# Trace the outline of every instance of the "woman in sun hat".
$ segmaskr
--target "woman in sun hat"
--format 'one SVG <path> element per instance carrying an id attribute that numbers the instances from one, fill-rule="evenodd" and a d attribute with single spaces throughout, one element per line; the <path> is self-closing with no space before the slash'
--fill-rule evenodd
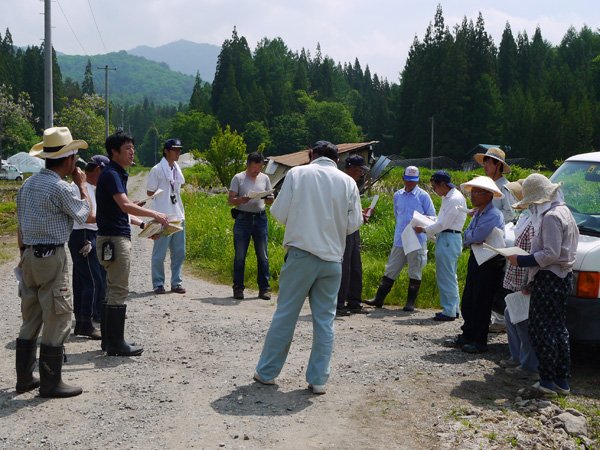
<path id="1" fill-rule="evenodd" d="M 572 289 L 573 278 L 572 268 L 576 258 L 576 251 L 579 235 L 577 225 L 570 211 L 564 202 L 560 187 L 562 183 L 553 183 L 543 175 L 534 172 L 523 183 L 523 199 L 513 206 L 519 209 L 529 208 L 535 235 L 532 240 L 531 254 L 527 256 L 514 255 L 507 258 L 513 266 L 529 267 L 528 284 L 527 289 L 530 293 L 529 328 L 529 336 L 539 361 L 540 381 L 532 387 L 548 397 L 571 393 L 567 380 L 570 376 L 569 335 L 565 324 L 567 296 Z"/>

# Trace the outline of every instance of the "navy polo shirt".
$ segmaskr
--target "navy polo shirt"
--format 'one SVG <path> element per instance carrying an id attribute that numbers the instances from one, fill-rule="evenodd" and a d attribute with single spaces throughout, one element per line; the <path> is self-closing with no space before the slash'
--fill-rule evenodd
<path id="1" fill-rule="evenodd" d="M 123 212 L 113 197 L 116 194 L 123 193 L 127 195 L 127 189 L 128 173 L 118 164 L 113 161 L 104 167 L 99 176 L 97 182 L 96 194 L 98 235 L 103 236 L 122 236 L 131 237 L 131 232 L 128 214 Z"/>

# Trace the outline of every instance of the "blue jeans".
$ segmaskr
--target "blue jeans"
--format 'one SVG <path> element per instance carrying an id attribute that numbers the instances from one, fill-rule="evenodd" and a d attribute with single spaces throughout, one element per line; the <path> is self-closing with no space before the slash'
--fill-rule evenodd
<path id="1" fill-rule="evenodd" d="M 97 231 L 87 230 L 73 230 L 69 239 L 68 245 L 73 263 L 73 275 L 72 279 L 73 295 L 73 311 L 77 320 L 84 319 L 85 322 L 92 317 L 99 320 L 101 313 L 101 307 L 106 295 L 106 271 L 100 264 L 96 250 L 96 243 Z M 86 240 L 90 241 L 92 245 L 92 249 L 86 258 L 79 252 L 84 245 Z"/>
<path id="2" fill-rule="evenodd" d="M 306 381 L 314 385 L 324 385 L 328 381 L 330 370 L 330 361 L 334 340 L 334 321 L 336 313 L 337 296 L 341 279 L 341 263 L 325 261 L 305 251 L 291 247 L 288 252 L 281 270 L 277 305 L 256 370 L 263 379 L 272 379 L 279 375 L 287 357 L 291 345 L 296 324 L 302 307 L 308 295 L 313 325 L 313 343 L 306 373 Z"/>
<path id="3" fill-rule="evenodd" d="M 253 239 L 257 260 L 257 283 L 260 291 L 270 290 L 269 279 L 269 267 L 267 246 L 268 234 L 268 220 L 266 214 L 260 215 L 251 215 L 240 212 L 235 221 L 234 228 L 234 247 L 235 251 L 233 284 L 244 287 L 244 283 L 245 261 L 251 237 Z"/>
<path id="4" fill-rule="evenodd" d="M 185 223 L 183 220 L 181 224 L 183 230 L 166 237 L 162 237 L 154 241 L 151 263 L 152 267 L 152 280 L 153 288 L 160 286 L 164 286 L 165 282 L 165 277 L 164 262 L 168 248 L 170 250 L 171 270 L 171 288 L 182 284 L 182 280 L 181 276 L 183 263 L 185 259 L 186 246 L 185 233 Z"/>
<path id="5" fill-rule="evenodd" d="M 455 233 L 441 232 L 436 235 L 436 247 L 435 251 L 436 263 L 436 278 L 440 299 L 440 304 L 443 309 L 442 313 L 446 316 L 454 318 L 459 311 L 460 297 L 457 276 L 457 266 L 458 260 L 462 252 L 462 239 L 461 234 Z"/>
<path id="6" fill-rule="evenodd" d="M 508 308 L 506 308 L 504 314 L 509 348 L 511 355 L 511 360 L 519 362 L 522 369 L 529 371 L 538 371 L 538 360 L 529 340 L 528 327 L 529 320 L 525 320 L 519 323 L 513 324 L 510 318 Z"/>

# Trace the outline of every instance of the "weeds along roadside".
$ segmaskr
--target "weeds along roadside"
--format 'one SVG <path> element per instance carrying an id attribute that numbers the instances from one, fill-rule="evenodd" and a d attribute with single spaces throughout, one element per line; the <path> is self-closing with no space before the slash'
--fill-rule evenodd
<path id="1" fill-rule="evenodd" d="M 185 193 L 183 197 L 186 209 L 187 261 L 201 273 L 223 284 L 232 284 L 234 251 L 233 246 L 233 224 L 226 194 Z M 374 296 L 384 271 L 393 240 L 396 223 L 393 212 L 393 194 L 403 186 L 402 178 L 403 168 L 395 168 L 378 183 L 372 194 L 378 193 L 380 198 L 370 223 L 361 227 L 363 274 L 363 298 L 368 299 Z M 285 229 L 268 214 L 269 226 L 269 236 L 268 245 L 271 281 L 271 289 L 277 293 L 279 276 L 285 253 L 282 246 Z M 435 245 L 428 242 L 428 263 L 424 270 L 417 306 L 421 308 L 440 308 L 435 272 Z M 406 299 L 408 278 L 404 269 L 386 300 L 386 304 L 403 305 Z M 251 242 L 246 263 L 245 283 L 248 288 L 257 289 L 256 280 L 257 269 L 254 248 Z M 429 181 L 432 171 L 422 167 L 420 187 L 430 193 L 437 212 L 442 200 L 432 192 Z M 460 292 L 464 288 L 469 252 L 464 250 L 458 262 L 458 276 Z M 472 179 L 474 175 L 483 175 L 483 168 L 472 172 L 450 172 L 453 182 L 458 185 Z M 215 182 L 204 169 L 195 168 L 190 177 L 200 185 L 208 181 Z M 528 176 L 530 171 L 515 167 L 507 178 L 511 181 Z M 369 206 L 371 200 L 365 197 L 362 201 L 364 208 Z M 187 179 L 188 173 L 186 168 L 185 174 Z M 468 207 L 471 201 L 467 198 Z"/>

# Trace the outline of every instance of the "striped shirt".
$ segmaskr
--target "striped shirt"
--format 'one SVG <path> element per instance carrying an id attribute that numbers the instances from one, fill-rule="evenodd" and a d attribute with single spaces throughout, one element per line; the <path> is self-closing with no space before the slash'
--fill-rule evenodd
<path id="1" fill-rule="evenodd" d="M 18 228 L 25 245 L 44 244 L 62 244 L 68 241 L 75 221 L 80 224 L 84 223 L 90 212 L 90 206 L 87 200 L 81 200 L 74 193 L 72 187 L 55 172 L 44 168 L 39 172 L 26 180 L 17 193 L 17 208 Z"/>

